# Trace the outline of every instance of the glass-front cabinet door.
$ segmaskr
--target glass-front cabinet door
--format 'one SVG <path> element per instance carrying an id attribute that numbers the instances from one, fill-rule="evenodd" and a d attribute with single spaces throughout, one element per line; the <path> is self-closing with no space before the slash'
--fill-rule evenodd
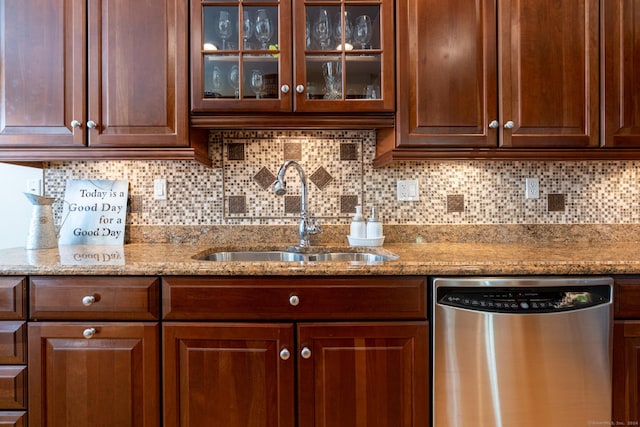
<path id="1" fill-rule="evenodd" d="M 192 108 L 193 113 L 218 112 L 377 112 L 394 111 L 394 63 L 393 2 L 388 0 L 191 0 Z"/>
<path id="2" fill-rule="evenodd" d="M 294 3 L 295 59 L 295 110 L 300 111 L 356 111 L 360 112 L 375 111 L 394 111 L 394 63 L 393 2 L 386 0 L 373 1 L 353 0 L 307 0 Z"/>
<path id="3" fill-rule="evenodd" d="M 291 13 L 289 0 L 213 1 L 192 0 L 191 6 L 192 100 L 192 112 L 217 111 L 291 111 L 292 100 L 290 91 L 291 71 L 291 30 L 290 19 Z"/>

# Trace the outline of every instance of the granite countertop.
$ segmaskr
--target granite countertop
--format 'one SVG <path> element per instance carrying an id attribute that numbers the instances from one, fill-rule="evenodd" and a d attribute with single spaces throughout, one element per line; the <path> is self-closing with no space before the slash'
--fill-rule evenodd
<path id="1" fill-rule="evenodd" d="M 362 248 L 358 249 L 397 254 L 399 259 L 372 264 L 345 262 L 218 262 L 197 260 L 194 256 L 205 251 L 228 250 L 229 247 L 210 245 L 178 243 L 134 243 L 121 246 L 62 246 L 53 249 L 29 250 L 18 248 L 0 250 L 0 275 L 261 275 L 502 275 L 513 274 L 536 275 L 559 274 L 566 275 L 589 274 L 640 274 L 640 243 L 611 242 L 588 242 L 519 243 L 451 243 L 447 242 L 407 243 L 389 243 L 380 248 Z M 255 247 L 261 249 L 285 249 L 287 244 Z M 236 247 L 231 249 L 247 249 Z"/>

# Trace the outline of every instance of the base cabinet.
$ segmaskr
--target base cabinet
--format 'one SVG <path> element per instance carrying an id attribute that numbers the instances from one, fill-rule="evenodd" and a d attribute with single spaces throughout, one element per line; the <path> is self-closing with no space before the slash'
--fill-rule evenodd
<path id="1" fill-rule="evenodd" d="M 29 411 L 29 427 L 160 427 L 160 374 L 159 279 L 154 277 L 58 276 L 30 277 L 30 321 L 28 325 Z"/>
<path id="2" fill-rule="evenodd" d="M 29 410 L 31 427 L 110 427 L 115 426 L 159 427 L 158 413 L 159 399 L 158 324 L 110 323 L 77 323 L 43 322 L 29 325 L 29 399 L 31 403 Z"/>
<path id="3" fill-rule="evenodd" d="M 231 427 L 424 427 L 429 426 L 429 331 L 426 316 L 426 277 L 194 277 L 163 277 L 163 397 L 164 425 L 174 427 L 198 427 L 212 425 Z"/>
<path id="4" fill-rule="evenodd" d="M 222 424 L 226 427 L 314 427 L 363 427 L 428 426 L 428 327 L 426 321 L 416 322 L 383 322 L 272 324 L 242 323 L 164 323 L 163 330 L 164 426 L 191 427 Z"/>
<path id="5" fill-rule="evenodd" d="M 640 276 L 620 276 L 614 278 L 614 308 L 613 347 L 613 410 L 612 425 L 635 426 L 640 425 Z"/>

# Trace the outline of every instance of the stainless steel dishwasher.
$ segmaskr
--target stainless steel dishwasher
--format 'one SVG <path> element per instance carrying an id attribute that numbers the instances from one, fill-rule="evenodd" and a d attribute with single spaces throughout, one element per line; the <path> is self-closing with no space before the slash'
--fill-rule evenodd
<path id="1" fill-rule="evenodd" d="M 465 427 L 470 426 L 493 427 L 587 427 L 591 425 L 611 425 L 612 278 L 602 277 L 494 277 L 435 278 L 433 286 L 433 427 Z"/>

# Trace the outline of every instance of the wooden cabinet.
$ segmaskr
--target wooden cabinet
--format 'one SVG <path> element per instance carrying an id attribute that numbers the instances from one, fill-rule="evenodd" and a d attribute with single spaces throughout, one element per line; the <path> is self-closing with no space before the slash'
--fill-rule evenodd
<path id="1" fill-rule="evenodd" d="M 27 336 L 26 319 L 27 308 L 26 303 L 26 277 L 20 276 L 16 277 L 0 277 L 0 425 L 21 427 L 27 425 L 27 363 L 26 340 Z"/>
<path id="2" fill-rule="evenodd" d="M 603 39 L 601 57 L 603 62 L 602 67 L 602 104 L 603 111 L 602 134 L 602 142 L 605 147 L 640 147 L 640 77 L 637 71 L 640 66 L 640 51 L 637 47 L 637 35 L 640 30 L 640 16 L 638 12 L 640 2 L 636 0 L 616 0 L 606 1 L 602 0 L 601 4 Z"/>
<path id="3" fill-rule="evenodd" d="M 600 36 L 598 0 L 569 0 L 556 3 L 506 1 L 502 2 L 457 0 L 443 2 L 438 0 L 401 0 L 396 3 L 396 28 L 407 28 L 396 32 L 396 63 L 400 64 L 396 87 L 398 102 L 395 133 L 386 130 L 380 135 L 375 164 L 380 165 L 395 160 L 450 158 L 470 159 L 485 158 L 521 160 L 586 159 L 609 159 L 640 155 L 636 152 L 607 150 L 600 148 L 599 129 Z M 625 25 L 605 32 L 609 44 L 624 43 L 627 58 L 613 62 L 629 71 L 634 66 L 627 59 L 633 55 L 633 13 L 625 14 Z M 604 11 L 620 8 L 621 1 L 602 2 Z M 635 87 L 626 85 L 636 77 L 630 72 L 624 87 L 628 93 L 638 92 Z M 622 74 L 608 64 L 611 71 L 606 79 L 615 80 Z M 608 104 L 619 102 L 615 94 L 603 92 Z M 628 125 L 634 120 L 633 109 L 625 111 Z M 623 2 L 629 8 L 632 2 Z"/>
<path id="4" fill-rule="evenodd" d="M 191 4 L 191 73 L 192 125 L 228 128 L 231 122 L 237 127 L 260 127 L 357 126 L 372 123 L 378 126 L 393 126 L 392 114 L 395 108 L 394 88 L 393 1 L 375 0 L 364 3 L 358 0 L 332 0 L 320 4 L 315 1 L 270 0 L 258 3 L 240 0 L 223 3 L 194 0 Z M 292 113 L 320 113 L 312 116 L 287 114 Z M 371 117 L 363 116 L 362 113 L 382 113 Z M 237 114 L 249 113 L 244 118 Z M 293 115 L 297 121 L 291 123 Z"/>
<path id="5" fill-rule="evenodd" d="M 189 147 L 188 124 L 188 11 L 185 2 L 180 0 L 154 0 L 142 2 L 123 0 L 94 1 L 76 0 L 0 0 L 0 39 L 1 49 L 0 98 L 0 160 L 25 160 L 125 158 L 193 158 L 203 150 Z"/>
<path id="6" fill-rule="evenodd" d="M 614 326 L 613 349 L 613 422 L 617 425 L 638 425 L 640 420 L 640 306 L 637 301 L 640 296 L 640 276 L 624 276 L 615 278 L 614 297 L 614 315 L 615 319 Z"/>
<path id="7" fill-rule="evenodd" d="M 426 321 L 426 277 L 328 277 L 163 277 L 164 308 L 163 336 L 164 424 L 175 426 L 201 426 L 223 419 L 226 426 L 351 426 L 362 425 L 379 427 L 424 426 L 429 424 L 429 376 L 428 325 Z"/>
<path id="8" fill-rule="evenodd" d="M 193 323 L 163 322 L 163 343 L 164 425 L 178 427 L 192 426 L 223 425 L 227 427 L 293 427 L 295 423 L 295 390 L 294 385 L 295 367 L 294 356 L 285 352 L 293 352 L 294 346 L 293 324 L 289 323 L 215 323 L 199 322 Z"/>
<path id="9" fill-rule="evenodd" d="M 33 427 L 43 426 L 54 427 L 93 427 L 97 425 L 155 427 L 160 426 L 160 414 L 159 309 L 158 292 L 159 279 L 142 277 L 59 277 L 33 277 L 30 284 L 31 308 L 39 316 L 28 324 L 29 408 L 29 425 Z M 53 287 L 59 287 L 61 295 L 55 296 Z"/>

